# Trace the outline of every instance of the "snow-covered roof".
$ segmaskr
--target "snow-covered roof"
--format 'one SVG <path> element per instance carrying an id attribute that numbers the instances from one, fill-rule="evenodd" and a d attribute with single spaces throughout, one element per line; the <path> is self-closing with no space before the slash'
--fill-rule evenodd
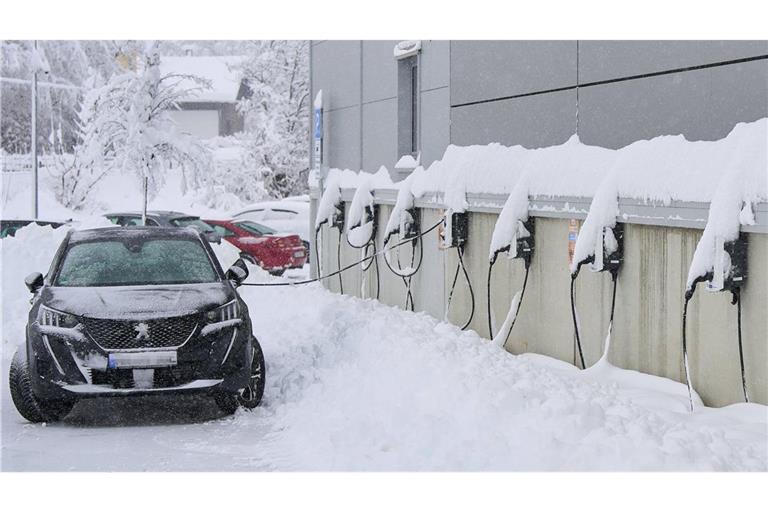
<path id="1" fill-rule="evenodd" d="M 242 79 L 239 72 L 234 68 L 242 62 L 245 57 L 239 56 L 183 56 L 179 57 L 161 57 L 160 70 L 163 75 L 171 73 L 198 76 L 211 82 L 211 89 L 203 90 L 195 94 L 193 99 L 187 101 L 200 102 L 236 102 Z M 193 88 L 198 86 L 190 81 L 183 81 L 180 86 Z"/>

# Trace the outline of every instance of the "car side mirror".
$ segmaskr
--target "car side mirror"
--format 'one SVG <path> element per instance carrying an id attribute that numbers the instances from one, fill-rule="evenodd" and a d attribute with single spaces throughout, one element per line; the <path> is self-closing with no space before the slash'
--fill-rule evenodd
<path id="1" fill-rule="evenodd" d="M 35 293 L 42 287 L 44 283 L 44 279 L 42 274 L 38 272 L 35 272 L 28 275 L 24 280 L 25 284 L 31 293 Z"/>
<path id="2" fill-rule="evenodd" d="M 237 287 L 249 276 L 249 271 L 246 264 L 243 259 L 239 258 L 238 260 L 234 262 L 232 266 L 227 270 L 225 275 L 226 279 L 230 280 L 234 282 Z"/>

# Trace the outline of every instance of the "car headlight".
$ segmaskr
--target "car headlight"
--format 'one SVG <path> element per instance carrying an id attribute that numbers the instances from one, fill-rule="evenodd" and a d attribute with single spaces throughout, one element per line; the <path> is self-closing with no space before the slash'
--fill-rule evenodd
<path id="1" fill-rule="evenodd" d="M 52 309 L 44 306 L 40 306 L 37 318 L 39 325 L 48 326 L 72 328 L 78 325 L 78 319 L 73 315 Z"/>
<path id="2" fill-rule="evenodd" d="M 216 322 L 220 322 L 240 318 L 240 309 L 237 300 L 234 300 L 230 302 L 207 312 L 206 317 L 207 321 L 211 323 Z"/>

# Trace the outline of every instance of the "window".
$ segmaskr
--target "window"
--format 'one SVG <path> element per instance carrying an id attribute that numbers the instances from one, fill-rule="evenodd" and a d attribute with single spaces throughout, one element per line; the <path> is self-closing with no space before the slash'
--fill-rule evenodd
<path id="1" fill-rule="evenodd" d="M 216 282 L 218 277 L 204 248 L 199 242 L 188 240 L 164 239 L 131 239 L 129 240 L 105 240 L 75 244 L 68 248 L 56 280 L 56 286 L 114 286 L 137 285 L 193 283 Z"/>
<path id="2" fill-rule="evenodd" d="M 267 235 L 276 233 L 275 231 L 267 227 L 257 223 L 249 221 L 243 221 L 236 224 L 240 228 L 253 234 L 259 236 Z"/>
<path id="3" fill-rule="evenodd" d="M 187 227 L 191 226 L 197 229 L 201 232 L 206 233 L 213 231 L 212 227 L 197 217 L 186 217 L 184 218 L 177 218 L 170 221 L 171 224 L 178 227 Z"/>
<path id="4" fill-rule="evenodd" d="M 398 61 L 398 147 L 399 155 L 416 155 L 419 150 L 419 78 L 418 55 L 414 55 Z"/>
<path id="5" fill-rule="evenodd" d="M 228 229 L 223 226 L 218 225 L 213 223 L 212 227 L 215 233 L 219 236 L 223 238 L 235 236 L 235 233 Z"/>

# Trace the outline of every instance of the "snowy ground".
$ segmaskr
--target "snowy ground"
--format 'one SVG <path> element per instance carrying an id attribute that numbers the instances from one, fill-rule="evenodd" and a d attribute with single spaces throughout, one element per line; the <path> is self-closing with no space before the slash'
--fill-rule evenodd
<path id="1" fill-rule="evenodd" d="M 331 293 L 316 285 L 241 289 L 253 315 L 255 334 L 263 344 L 267 365 L 267 387 L 263 406 L 252 412 L 240 411 L 232 417 L 221 417 L 211 400 L 146 398 L 82 401 L 61 424 L 33 425 L 25 422 L 13 408 L 6 384 L 12 339 L 23 331 L 23 323 L 6 316 L 3 324 L 2 419 L 2 470 L 52 470 L 566 470 L 618 469 L 625 470 L 768 470 L 768 409 L 763 406 L 742 404 L 720 409 L 698 408 L 694 415 L 687 412 L 687 388 L 677 383 L 606 366 L 587 372 L 543 356 L 513 356 L 475 335 L 420 314 Z M 4 253 L 3 311 L 7 314 L 28 307 L 27 294 L 11 294 L 6 263 L 21 267 L 19 260 Z M 254 272 L 253 279 L 265 279 L 262 273 Z"/>

